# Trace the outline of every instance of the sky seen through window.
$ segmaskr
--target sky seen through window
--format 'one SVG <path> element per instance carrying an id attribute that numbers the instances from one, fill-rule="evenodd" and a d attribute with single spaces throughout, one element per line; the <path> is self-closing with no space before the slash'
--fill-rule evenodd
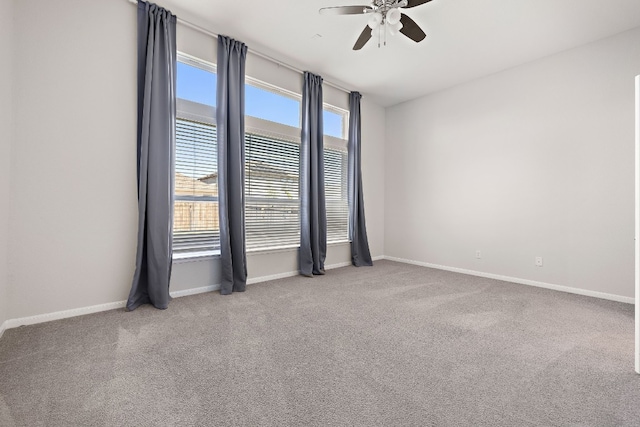
<path id="1" fill-rule="evenodd" d="M 245 114 L 250 116 L 283 124 L 294 127 L 300 127 L 300 101 L 289 97 L 247 84 L 245 88 Z M 216 106 L 216 92 L 217 78 L 216 74 L 188 64 L 177 62 L 177 97 L 183 99 L 211 106 Z M 331 111 L 324 110 L 323 115 L 324 134 L 338 138 L 343 138 L 343 116 Z"/>

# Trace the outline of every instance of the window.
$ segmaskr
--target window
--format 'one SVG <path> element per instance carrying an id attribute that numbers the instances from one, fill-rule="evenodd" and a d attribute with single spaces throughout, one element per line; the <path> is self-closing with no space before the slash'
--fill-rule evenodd
<path id="1" fill-rule="evenodd" d="M 294 128 L 300 128 L 300 114 L 301 102 L 296 94 L 289 93 L 283 90 L 257 81 L 253 79 L 247 78 L 248 83 L 245 87 L 245 115 L 285 125 Z"/>
<path id="2" fill-rule="evenodd" d="M 347 139 L 346 135 L 347 129 L 348 112 L 325 104 L 323 114 L 324 136 L 325 195 L 326 201 L 327 229 L 327 243 L 348 241 L 348 214 L 347 173 L 348 162 L 347 157 Z"/>
<path id="3" fill-rule="evenodd" d="M 247 77 L 245 108 L 246 112 L 245 153 L 245 202 L 247 250 L 298 246 L 300 241 L 300 207 L 299 184 L 300 134 L 300 96 Z"/>
<path id="4" fill-rule="evenodd" d="M 246 98 L 246 162 L 245 166 L 246 228 L 247 250 L 298 246 L 300 239 L 300 205 L 299 188 L 300 124 L 301 96 L 266 84 L 247 77 Z M 346 121 L 348 112 L 325 104 L 323 113 L 324 137 L 325 188 L 327 221 L 327 243 L 348 241 L 347 161 Z"/>
<path id="5" fill-rule="evenodd" d="M 246 133 L 245 193 L 246 237 L 247 249 L 253 249 L 274 247 L 294 247 L 299 245 L 300 237 L 299 159 L 300 144 L 284 138 L 277 138 L 250 133 Z"/>
<path id="6" fill-rule="evenodd" d="M 248 251 L 299 246 L 300 238 L 300 206 L 299 183 L 301 96 L 247 77 L 245 92 L 245 190 L 246 242 Z M 219 249 L 218 193 L 217 180 L 217 145 L 215 120 L 216 74 L 214 65 L 180 54 L 178 58 L 177 89 L 176 158 L 174 221 L 174 253 L 190 256 L 196 253 L 209 254 Z M 347 112 L 325 104 L 323 113 L 325 152 L 325 186 L 327 217 L 327 239 L 328 243 L 348 241 L 347 169 L 346 130 Z"/>
<path id="7" fill-rule="evenodd" d="M 174 222 L 174 253 L 210 252 L 219 249 L 218 197 L 217 180 L 217 146 L 215 120 L 216 74 L 213 66 L 180 55 L 177 70 L 177 99 L 175 182 Z"/>
<path id="8" fill-rule="evenodd" d="M 323 112 L 323 117 L 324 135 L 334 137 L 340 139 L 346 139 L 347 122 L 346 124 L 347 116 L 347 112 L 331 106 L 325 105 Z"/>

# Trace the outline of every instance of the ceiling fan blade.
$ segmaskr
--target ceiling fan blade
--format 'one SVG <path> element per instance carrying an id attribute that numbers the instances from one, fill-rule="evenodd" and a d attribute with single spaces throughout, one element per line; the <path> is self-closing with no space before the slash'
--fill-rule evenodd
<path id="1" fill-rule="evenodd" d="M 325 15 L 344 15 L 357 14 L 361 14 L 365 13 L 365 10 L 372 10 L 371 6 L 362 5 L 364 6 L 345 6 L 327 7 L 319 9 L 319 13 Z"/>
<path id="2" fill-rule="evenodd" d="M 369 26 L 366 26 L 360 35 L 355 44 L 353 47 L 353 50 L 360 50 L 368 41 L 371 37 L 371 30 Z"/>
<path id="3" fill-rule="evenodd" d="M 407 6 L 404 6 L 404 8 L 410 8 L 418 6 L 426 3 L 432 1 L 430 0 L 408 0 L 408 2 Z"/>
<path id="4" fill-rule="evenodd" d="M 400 30 L 400 32 L 409 38 L 416 42 L 422 41 L 426 36 L 423 30 L 408 16 L 403 13 L 400 21 L 403 26 Z"/>

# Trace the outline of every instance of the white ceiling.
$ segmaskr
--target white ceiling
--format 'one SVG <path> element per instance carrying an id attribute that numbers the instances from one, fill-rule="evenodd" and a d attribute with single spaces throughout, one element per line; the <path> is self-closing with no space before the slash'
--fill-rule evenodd
<path id="1" fill-rule="evenodd" d="M 402 35 L 388 38 L 387 46 L 378 48 L 372 39 L 361 51 L 353 51 L 352 46 L 367 23 L 368 15 L 333 16 L 319 15 L 320 7 L 369 4 L 368 0 L 157 0 L 159 4 L 172 10 L 182 18 L 218 33 L 227 35 L 245 42 L 252 49 L 299 68 L 322 75 L 324 79 L 351 90 L 358 90 L 381 105 L 389 106 L 474 79 L 640 26 L 640 0 L 437 0 L 403 11 L 420 25 L 427 34 L 425 41 L 416 43 Z"/>

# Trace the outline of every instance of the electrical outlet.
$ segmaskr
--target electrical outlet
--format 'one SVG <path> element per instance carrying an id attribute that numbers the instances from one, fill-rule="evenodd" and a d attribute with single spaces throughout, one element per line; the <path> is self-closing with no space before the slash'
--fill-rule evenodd
<path id="1" fill-rule="evenodd" d="M 475 254 L 475 258 L 477 259 L 481 259 L 481 251 L 479 250 L 477 250 Z"/>
<path id="2" fill-rule="evenodd" d="M 539 256 L 535 258 L 535 265 L 538 267 L 542 267 L 543 265 L 543 257 Z"/>

